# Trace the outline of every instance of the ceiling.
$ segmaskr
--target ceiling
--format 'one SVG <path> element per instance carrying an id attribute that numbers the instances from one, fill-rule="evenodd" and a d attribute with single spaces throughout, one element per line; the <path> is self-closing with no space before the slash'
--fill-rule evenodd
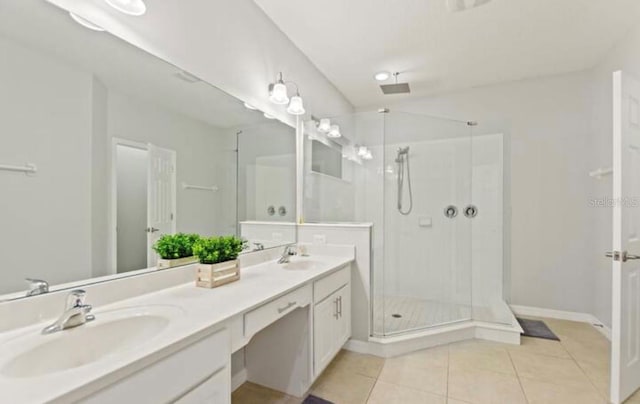
<path id="1" fill-rule="evenodd" d="M 211 85 L 202 81 L 190 83 L 178 78 L 180 69 L 107 33 L 88 30 L 72 20 L 68 13 L 42 0 L 0 0 L 0 39 L 6 38 L 34 50 L 66 62 L 79 70 L 91 73 L 109 88 L 153 104 L 159 104 L 167 108 L 219 128 L 243 127 L 270 122 L 259 112 L 246 109 L 241 101 Z"/>
<path id="2" fill-rule="evenodd" d="M 272 0 L 254 0 L 266 13 L 356 107 L 380 105 L 386 102 L 459 90 L 496 83 L 570 72 L 591 68 L 636 24 L 640 24 L 640 0 L 493 0 L 484 6 L 456 13 L 449 12 L 444 0 L 300 0 L 294 1 Z M 372 75 L 381 70 L 401 72 L 400 81 L 411 82 L 412 95 L 383 96 Z"/>

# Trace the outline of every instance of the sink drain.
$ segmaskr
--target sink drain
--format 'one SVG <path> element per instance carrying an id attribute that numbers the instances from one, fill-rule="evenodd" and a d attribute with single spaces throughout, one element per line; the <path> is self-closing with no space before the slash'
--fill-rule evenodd
<path id="1" fill-rule="evenodd" d="M 403 315 L 399 314 L 395 313 L 397 314 L 392 314 L 392 317 L 395 318 L 402 318 L 402 316 Z"/>

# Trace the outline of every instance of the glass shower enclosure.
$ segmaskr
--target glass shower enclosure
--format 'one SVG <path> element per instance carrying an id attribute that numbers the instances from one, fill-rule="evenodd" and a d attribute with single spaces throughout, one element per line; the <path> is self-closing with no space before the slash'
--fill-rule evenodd
<path id="1" fill-rule="evenodd" d="M 306 172 L 305 181 L 305 215 L 308 222 L 372 222 L 371 258 L 372 266 L 369 278 L 370 336 L 385 337 L 406 334 L 471 320 L 511 325 L 513 317 L 504 299 L 507 279 L 504 268 L 504 207 L 508 202 L 505 191 L 504 139 L 502 134 L 486 133 L 470 122 L 409 113 L 382 110 L 331 118 L 331 122 L 340 126 L 343 138 L 330 139 L 318 132 L 319 122 L 308 122 L 305 155 Z M 343 157 L 337 166 L 336 156 Z"/>

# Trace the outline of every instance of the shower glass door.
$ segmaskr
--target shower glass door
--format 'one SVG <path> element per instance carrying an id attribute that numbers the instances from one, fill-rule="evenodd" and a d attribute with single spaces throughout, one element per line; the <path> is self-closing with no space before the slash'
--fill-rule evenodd
<path id="1" fill-rule="evenodd" d="M 472 154 L 471 131 L 467 123 L 421 115 L 393 112 L 384 113 L 384 168 L 383 238 L 382 271 L 377 272 L 374 281 L 374 297 L 372 318 L 374 335 L 391 335 L 472 319 L 471 294 L 471 228 L 473 219 L 464 214 L 473 213 L 467 209 L 472 202 L 471 193 Z"/>

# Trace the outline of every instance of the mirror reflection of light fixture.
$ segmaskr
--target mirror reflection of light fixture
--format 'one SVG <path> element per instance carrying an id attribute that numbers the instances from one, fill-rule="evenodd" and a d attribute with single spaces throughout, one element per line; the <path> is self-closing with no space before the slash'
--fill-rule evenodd
<path id="1" fill-rule="evenodd" d="M 108 5 L 117 10 L 123 13 L 134 16 L 140 16 L 146 13 L 146 6 L 143 0 L 105 0 Z"/>
<path id="2" fill-rule="evenodd" d="M 303 101 L 298 92 L 297 94 L 291 98 L 287 111 L 289 114 L 296 115 L 302 115 L 306 112 L 303 105 Z"/>
<path id="3" fill-rule="evenodd" d="M 288 105 L 287 110 L 288 113 L 294 115 L 302 115 L 306 112 L 304 108 L 303 101 L 298 86 L 295 82 L 288 81 L 284 81 L 282 73 L 280 72 L 275 83 L 271 83 L 269 86 L 269 98 L 272 103 L 279 105 Z M 295 94 L 293 97 L 289 98 L 287 90 L 287 84 L 291 84 L 295 86 Z"/>
<path id="4" fill-rule="evenodd" d="M 250 110 L 256 110 L 257 108 L 250 104 L 246 102 L 244 102 L 245 109 L 246 108 Z"/>
<path id="5" fill-rule="evenodd" d="M 269 89 L 270 96 L 269 97 L 270 101 L 278 105 L 284 105 L 289 103 L 289 98 L 287 94 L 287 90 L 286 85 L 282 77 L 282 73 L 279 73 L 278 80 L 274 83 L 270 84 Z"/>
<path id="6" fill-rule="evenodd" d="M 263 114 L 265 118 L 270 119 L 275 119 L 275 117 L 274 116 L 269 114 L 265 112 L 264 114 Z"/>
<path id="7" fill-rule="evenodd" d="M 342 136 L 340 132 L 339 126 L 334 124 L 330 126 L 330 129 L 327 135 L 330 138 L 338 138 Z"/>
<path id="8" fill-rule="evenodd" d="M 372 154 L 373 153 L 369 150 L 368 149 L 364 156 L 361 157 L 365 160 L 371 160 L 373 158 Z"/>
<path id="9" fill-rule="evenodd" d="M 96 31 L 101 32 L 105 31 L 103 28 L 95 24 L 84 18 L 79 16 L 73 12 L 69 12 L 70 17 L 76 22 L 86 28 Z"/>
<path id="10" fill-rule="evenodd" d="M 327 133 L 330 131 L 331 127 L 331 123 L 330 119 L 326 118 L 322 118 L 324 119 L 320 119 L 318 126 L 318 130 L 323 133 Z"/>
<path id="11" fill-rule="evenodd" d="M 357 150 L 357 154 L 359 157 L 363 157 L 367 155 L 368 149 L 364 146 L 359 146 Z"/>

